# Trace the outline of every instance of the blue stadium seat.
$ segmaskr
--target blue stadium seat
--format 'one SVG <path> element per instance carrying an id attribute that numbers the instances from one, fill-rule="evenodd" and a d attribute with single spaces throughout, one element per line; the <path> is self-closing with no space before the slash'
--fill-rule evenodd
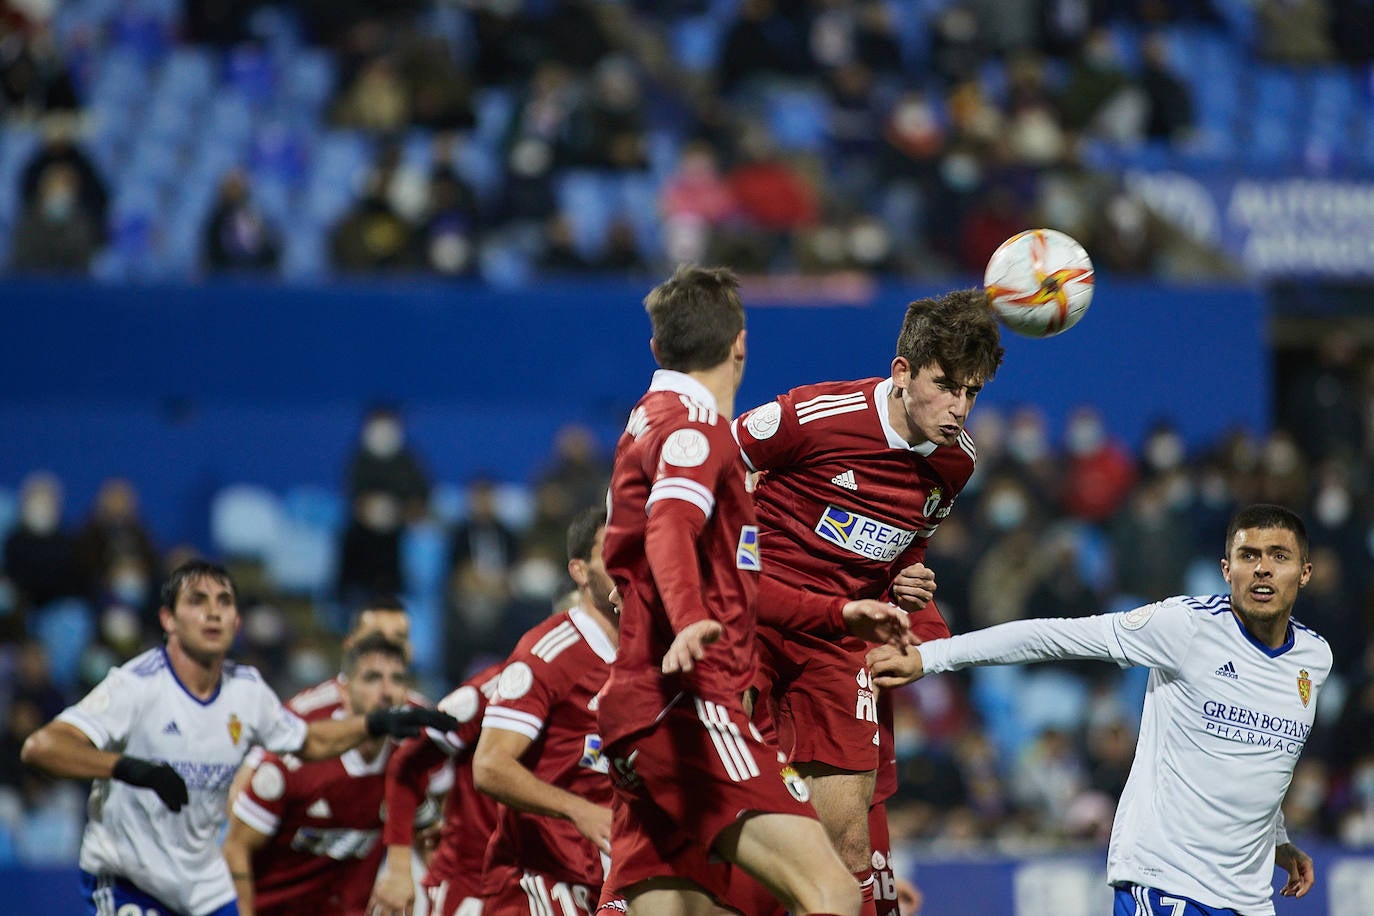
<path id="1" fill-rule="evenodd" d="M 496 199 L 501 190 L 504 174 L 497 151 L 474 139 L 462 145 L 455 153 L 453 165 L 458 174 L 471 185 L 481 201 L 488 202 Z"/>
<path id="2" fill-rule="evenodd" d="M 284 279 L 291 282 L 302 282 L 322 279 L 330 275 L 330 265 L 327 239 L 322 228 L 312 225 L 302 229 L 298 223 L 291 231 L 285 233 L 281 264 L 281 271 Z"/>
<path id="3" fill-rule="evenodd" d="M 769 91 L 765 103 L 765 121 L 775 142 L 781 149 L 812 152 L 822 150 L 827 141 L 829 114 L 829 104 L 824 94 L 816 90 L 801 87 Z"/>
<path id="4" fill-rule="evenodd" d="M 467 501 L 466 490 L 457 484 L 446 482 L 439 482 L 432 486 L 429 503 L 430 512 L 440 524 L 447 528 L 451 528 L 461 522 L 467 515 Z"/>
<path id="5" fill-rule="evenodd" d="M 557 195 L 561 211 L 568 220 L 572 230 L 575 246 L 580 254 L 589 258 L 597 257 L 604 251 L 608 232 L 614 213 L 615 188 L 612 179 L 597 172 L 585 170 L 571 170 L 558 181 Z"/>
<path id="6" fill-rule="evenodd" d="M 205 130 L 223 142 L 245 143 L 252 135 L 254 126 L 254 114 L 247 100 L 241 94 L 225 88 L 218 91 L 212 104 Z"/>
<path id="7" fill-rule="evenodd" d="M 496 87 L 479 89 L 474 94 L 473 102 L 476 121 L 475 135 L 494 149 L 500 144 L 517 110 L 518 100 L 513 89 Z"/>
<path id="8" fill-rule="evenodd" d="M 224 86 L 237 92 L 253 106 L 266 106 L 277 94 L 278 80 L 276 67 L 270 55 L 263 49 L 252 45 L 244 44 L 235 47 L 228 52 L 225 59 Z"/>
<path id="9" fill-rule="evenodd" d="M 18 518 L 18 503 L 14 491 L 5 487 L 0 487 L 0 561 L 3 561 L 3 544 L 4 540 L 12 530 Z"/>
<path id="10" fill-rule="evenodd" d="M 526 531 L 533 522 L 535 511 L 534 496 L 529 486 L 519 483 L 500 483 L 495 489 L 494 499 L 496 515 L 506 524 L 517 531 Z"/>
<path id="11" fill-rule="evenodd" d="M 300 49 L 285 63 L 284 84 L 284 96 L 293 106 L 303 106 L 313 112 L 318 112 L 333 94 L 337 77 L 334 61 L 326 52 L 316 49 Z"/>
<path id="12" fill-rule="evenodd" d="M 265 573 L 276 588 L 287 594 L 307 596 L 323 596 L 334 584 L 337 564 L 338 538 L 332 531 L 306 523 L 300 520 L 287 518 L 283 523 L 279 537 L 267 552 L 265 559 Z"/>
<path id="13" fill-rule="evenodd" d="M 174 50 L 163 64 L 158 80 L 159 98 L 186 103 L 196 103 L 206 101 L 216 88 L 218 63 L 213 52 L 207 49 L 189 45 L 183 45 Z"/>
<path id="14" fill-rule="evenodd" d="M 295 56 L 303 45 L 302 27 L 299 21 L 289 8 L 283 5 L 261 6 L 251 14 L 247 23 L 247 30 L 261 44 L 266 48 L 274 60 L 283 61 Z"/>
<path id="15" fill-rule="evenodd" d="M 442 593 L 448 566 L 448 539 L 445 530 L 439 525 L 429 522 L 409 525 L 404 531 L 401 540 L 401 558 L 402 576 L 407 594 L 433 597 Z"/>
<path id="16" fill-rule="evenodd" d="M 334 533 L 342 531 L 347 520 L 346 501 L 337 491 L 314 485 L 302 484 L 289 487 L 283 495 L 282 502 L 284 513 L 289 520 L 318 529 Z"/>
<path id="17" fill-rule="evenodd" d="M 1308 96 L 1305 104 L 1307 123 L 1307 134 L 1310 140 L 1328 144 L 1343 151 L 1352 141 L 1352 127 L 1356 123 L 1363 104 L 1355 75 L 1342 68 L 1328 68 L 1314 71 L 1309 75 Z"/>
<path id="18" fill-rule="evenodd" d="M 533 282 L 535 274 L 535 266 L 530 255 L 505 239 L 489 239 L 479 250 L 479 272 L 482 279 L 495 288 L 508 289 L 527 287 Z"/>
<path id="19" fill-rule="evenodd" d="M 720 55 L 725 23 L 708 15 L 682 19 L 670 25 L 670 42 L 674 58 L 683 68 L 696 73 L 707 73 L 715 67 Z"/>
<path id="20" fill-rule="evenodd" d="M 68 690 L 75 684 L 81 656 L 96 633 L 95 613 L 87 603 L 79 599 L 69 598 L 53 602 L 32 612 L 27 619 L 29 634 L 41 642 L 49 655 L 54 682 Z"/>
<path id="21" fill-rule="evenodd" d="M 114 48 L 107 51 L 101 56 L 90 91 L 92 102 L 134 103 L 147 95 L 150 81 L 148 67 L 137 54 L 123 48 Z"/>
<path id="22" fill-rule="evenodd" d="M 250 484 L 234 484 L 221 489 L 212 499 L 210 510 L 210 526 L 212 543 L 217 551 L 227 556 L 264 560 L 279 538 L 283 527 L 282 506 L 276 495 L 266 488 Z"/>

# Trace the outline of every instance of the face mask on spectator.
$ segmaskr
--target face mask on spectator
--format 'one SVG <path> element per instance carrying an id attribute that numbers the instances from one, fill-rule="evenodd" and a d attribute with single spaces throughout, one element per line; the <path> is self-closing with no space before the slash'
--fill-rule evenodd
<path id="1" fill-rule="evenodd" d="M 51 221 L 58 222 L 67 220 L 71 215 L 74 209 L 76 200 L 72 192 L 65 190 L 54 190 L 45 195 L 42 202 L 42 208 L 45 218 Z"/>
<path id="2" fill-rule="evenodd" d="M 1350 493 L 1345 488 L 1338 486 L 1326 486 L 1318 493 L 1314 506 L 1314 513 L 1319 521 L 1324 527 L 1333 528 L 1341 526 L 1350 516 L 1352 504 Z"/>
<path id="3" fill-rule="evenodd" d="M 1095 418 L 1089 417 L 1082 417 L 1072 421 L 1067 432 L 1066 441 L 1069 452 L 1078 456 L 1090 454 L 1099 448 L 1103 440 L 1103 431 L 1101 423 Z"/>
<path id="4" fill-rule="evenodd" d="M 990 496 L 987 508 L 987 517 L 990 524 L 999 531 L 1009 530 L 1019 525 L 1025 520 L 1027 508 L 1024 498 L 1013 490 L 1003 490 Z"/>
<path id="5" fill-rule="evenodd" d="M 33 532 L 40 535 L 49 535 L 57 529 L 60 519 L 60 514 L 56 501 L 45 495 L 37 495 L 29 498 L 23 503 L 21 514 L 25 526 Z"/>
<path id="6" fill-rule="evenodd" d="M 359 519 L 364 526 L 373 531 L 384 532 L 394 531 L 400 525 L 401 515 L 399 503 L 394 497 L 383 493 L 375 493 L 364 498 L 359 510 Z"/>
<path id="7" fill-rule="evenodd" d="M 121 603 L 131 606 L 139 606 L 145 601 L 148 585 L 146 578 L 140 573 L 136 571 L 125 571 L 117 574 L 111 579 L 110 589 L 113 596 Z"/>
<path id="8" fill-rule="evenodd" d="M 401 450 L 404 439 L 403 430 L 397 421 L 389 419 L 379 419 L 368 422 L 363 433 L 363 445 L 368 452 L 379 458 L 392 458 Z"/>

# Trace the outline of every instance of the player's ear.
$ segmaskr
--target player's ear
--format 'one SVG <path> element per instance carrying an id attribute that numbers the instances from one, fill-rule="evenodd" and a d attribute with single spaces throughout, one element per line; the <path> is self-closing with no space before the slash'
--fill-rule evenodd
<path id="1" fill-rule="evenodd" d="M 747 331 L 742 329 L 738 334 L 732 345 L 731 356 L 738 361 L 746 357 L 746 337 Z"/>
<path id="2" fill-rule="evenodd" d="M 649 344 L 651 352 L 655 360 L 655 362 L 661 364 L 659 353 L 659 348 L 656 339 L 651 337 Z"/>
<path id="3" fill-rule="evenodd" d="M 1299 586 L 1300 588 L 1305 587 L 1309 582 L 1312 572 L 1313 567 L 1310 561 L 1303 563 L 1301 577 L 1300 575 Z"/>
<path id="4" fill-rule="evenodd" d="M 1220 562 L 1221 569 L 1224 580 L 1230 585 L 1230 575 L 1229 562 L 1224 556 Z"/>
<path id="5" fill-rule="evenodd" d="M 172 625 L 174 618 L 174 611 L 165 605 L 159 607 L 159 620 L 165 635 L 170 634 L 173 628 Z"/>
<path id="6" fill-rule="evenodd" d="M 891 366 L 891 373 L 894 386 L 899 390 L 904 389 L 909 385 L 911 376 L 911 367 L 909 362 L 905 357 L 897 356 L 893 360 Z"/>
<path id="7" fill-rule="evenodd" d="M 568 562 L 568 571 L 570 576 L 574 582 L 579 588 L 587 584 L 588 580 L 587 569 L 587 561 L 580 559 L 573 559 Z"/>

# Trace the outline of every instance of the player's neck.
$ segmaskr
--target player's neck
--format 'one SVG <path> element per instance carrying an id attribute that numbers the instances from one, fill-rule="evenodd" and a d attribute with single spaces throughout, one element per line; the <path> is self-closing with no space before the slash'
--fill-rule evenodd
<path id="1" fill-rule="evenodd" d="M 365 740 L 356 746 L 356 750 L 365 762 L 370 763 L 374 762 L 385 746 L 388 739 L 385 737 Z"/>
<path id="2" fill-rule="evenodd" d="M 904 406 L 901 390 L 894 386 L 883 406 L 887 414 L 888 423 L 900 438 L 913 447 L 929 440 L 914 430 Z"/>
<path id="3" fill-rule="evenodd" d="M 166 650 L 172 669 L 183 686 L 197 698 L 204 700 L 212 696 L 218 688 L 220 682 L 224 660 L 223 656 L 198 657 L 188 652 L 174 637 L 167 642 Z"/>
<path id="4" fill-rule="evenodd" d="M 613 612 L 609 614 L 602 612 L 584 595 L 578 606 L 583 613 L 595 622 L 600 629 L 607 635 L 612 645 L 618 647 L 618 620 Z"/>
<path id="5" fill-rule="evenodd" d="M 717 412 L 722 418 L 733 419 L 734 415 L 733 403 L 737 387 L 737 380 L 734 364 L 728 360 L 710 369 L 694 371 L 685 373 L 705 386 L 715 398 Z"/>
<path id="6" fill-rule="evenodd" d="M 1233 607 L 1232 611 L 1253 638 L 1272 649 L 1280 648 L 1287 640 L 1289 623 L 1291 618 L 1291 610 L 1274 617 L 1263 619 L 1256 619 Z"/>

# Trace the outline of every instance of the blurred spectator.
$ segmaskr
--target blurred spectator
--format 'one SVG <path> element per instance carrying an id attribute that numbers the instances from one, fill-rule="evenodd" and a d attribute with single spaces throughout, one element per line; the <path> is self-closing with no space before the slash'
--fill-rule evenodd
<path id="1" fill-rule="evenodd" d="M 132 484 L 124 478 L 110 478 L 102 483 L 90 514 L 75 534 L 75 549 L 84 582 L 88 583 L 93 598 L 107 590 L 133 610 L 144 609 L 152 597 L 161 571 L 159 555 L 151 535 L 141 519 L 138 496 Z"/>
<path id="2" fill-rule="evenodd" d="M 109 195 L 104 181 L 88 156 L 74 142 L 75 123 L 61 119 L 48 121 L 45 130 L 45 142 L 25 164 L 20 180 L 21 199 L 26 208 L 39 204 L 45 174 L 51 165 L 65 165 L 76 173 L 78 203 L 73 209 L 86 213 L 94 225 L 98 241 L 104 238 L 108 209 Z"/>
<path id="3" fill-rule="evenodd" d="M 1056 728 L 1047 728 L 1026 749 L 1017 763 L 1011 784 L 1018 804 L 1024 808 L 1052 834 L 1064 835 L 1068 833 L 1068 816 L 1076 799 L 1088 788 L 1087 765 L 1069 735 Z"/>
<path id="4" fill-rule="evenodd" d="M 1332 0 L 1331 34 L 1342 59 L 1348 63 L 1367 64 L 1374 60 L 1374 5 L 1362 0 Z"/>
<path id="5" fill-rule="evenodd" d="M 1107 521 L 1128 500 L 1136 475 L 1133 457 L 1124 446 L 1109 437 L 1101 417 L 1094 407 L 1079 407 L 1071 416 L 1066 433 L 1066 445 L 1069 458 L 1063 489 L 1063 507 L 1072 517 L 1095 523 Z"/>
<path id="6" fill-rule="evenodd" d="M 420 231 L 427 266 L 434 272 L 450 277 L 469 276 L 476 271 L 478 242 L 478 208 L 474 191 L 445 160 L 438 159 L 429 180 L 425 221 Z"/>
<path id="7" fill-rule="evenodd" d="M 339 555 L 337 594 L 346 611 L 357 610 L 374 595 L 384 593 L 398 594 L 405 590 L 401 571 L 400 548 L 403 519 L 400 501 L 389 493 L 374 489 L 363 491 L 352 500 L 352 512 L 343 536 Z"/>
<path id="8" fill-rule="evenodd" d="M 264 5 L 265 0 L 199 0 L 185 6 L 183 22 L 187 38 L 197 43 L 229 48 L 249 38 L 248 19 L 257 7 Z"/>
<path id="9" fill-rule="evenodd" d="M 737 17 L 727 30 L 722 45 L 717 71 L 720 87 L 725 93 L 732 93 L 754 78 L 772 78 L 810 75 L 815 67 L 808 44 L 807 26 L 802 5 L 779 4 L 772 0 L 745 0 L 740 4 Z"/>
<path id="10" fill-rule="evenodd" d="M 27 30 L 20 28 L 8 17 L 0 16 L 0 119 L 32 118 L 54 112 L 74 112 L 79 107 L 74 87 L 51 31 L 44 24 L 32 25 Z"/>
<path id="11" fill-rule="evenodd" d="M 561 212 L 551 217 L 546 223 L 545 244 L 539 262 L 541 269 L 553 275 L 589 273 L 597 269 L 597 265 L 590 258 L 583 255 L 578 247 L 571 221 L 567 215 Z"/>
<path id="12" fill-rule="evenodd" d="M 94 216 L 83 208 L 80 197 L 80 179 L 77 171 L 67 164 L 53 162 L 40 175 L 36 200 L 25 209 L 14 231 L 11 267 L 16 273 L 85 273 L 98 247 L 101 233 Z"/>
<path id="13" fill-rule="evenodd" d="M 517 533 L 501 519 L 497 512 L 495 484 L 488 478 L 477 478 L 467 489 L 467 509 L 465 517 L 453 530 L 450 540 L 450 568 L 456 572 L 471 565 L 485 574 L 496 576 L 506 576 L 516 563 L 519 549 L 519 539 Z"/>
<path id="14" fill-rule="evenodd" d="M 764 268 L 778 254 L 789 250 L 796 230 L 814 225 L 820 219 L 820 199 L 817 191 L 802 173 L 779 155 L 765 127 L 757 124 L 745 126 L 739 142 L 740 159 L 729 174 L 728 180 L 747 231 L 747 237 L 733 236 L 741 254 L 754 256 L 751 267 Z"/>
<path id="15" fill-rule="evenodd" d="M 351 84 L 347 86 L 334 108 L 333 120 L 336 125 L 381 134 L 394 133 L 408 124 L 411 114 L 409 93 L 394 61 L 389 55 L 380 55 L 365 62 Z"/>
<path id="16" fill-rule="evenodd" d="M 1191 541 L 1191 527 L 1185 513 L 1170 503 L 1167 478 L 1157 476 L 1141 482 L 1129 496 L 1126 507 L 1111 521 L 1110 533 L 1116 565 L 1116 590 L 1142 603 L 1184 593 L 1185 574 L 1197 548 Z"/>
<path id="17" fill-rule="evenodd" d="M 611 55 L 598 63 L 594 72 L 590 94 L 571 112 L 564 141 L 568 164 L 572 166 L 627 172 L 643 171 L 649 165 L 640 106 L 639 76 L 628 59 Z"/>
<path id="18" fill-rule="evenodd" d="M 1359 339 L 1351 328 L 1340 323 L 1333 323 L 1322 334 L 1315 348 L 1314 359 L 1305 360 L 1281 388 L 1282 394 L 1279 406 L 1281 425 L 1290 430 L 1303 442 L 1305 451 L 1316 461 L 1357 451 L 1364 439 L 1364 420 L 1361 413 L 1374 399 L 1363 398 L 1359 386 L 1361 372 Z"/>
<path id="19" fill-rule="evenodd" d="M 206 227 L 203 250 L 206 264 L 214 271 L 255 271 L 276 269 L 280 252 L 276 234 L 252 199 L 247 177 L 243 171 L 236 169 L 226 174 L 220 184 L 218 196 Z"/>
<path id="20" fill-rule="evenodd" d="M 406 49 L 400 61 L 400 70 L 409 98 L 409 123 L 416 126 L 446 131 L 471 129 L 477 121 L 472 107 L 471 88 L 465 73 L 456 66 L 443 38 L 416 34 L 412 45 Z"/>
<path id="21" fill-rule="evenodd" d="M 539 33 L 542 37 L 546 56 L 582 73 L 592 70 L 611 51 L 611 43 L 599 17 L 599 5 L 587 0 L 552 0 L 551 9 L 540 24 Z"/>
<path id="22" fill-rule="evenodd" d="M 420 263 L 412 228 L 397 212 L 386 196 L 386 175 L 374 171 L 368 178 L 364 195 L 333 229 L 331 243 L 334 267 L 344 273 L 415 269 Z"/>
<path id="23" fill-rule="evenodd" d="M 61 483 L 53 474 L 38 472 L 26 478 L 19 492 L 19 522 L 6 538 L 4 546 L 4 572 L 14 586 L 24 609 L 39 608 L 59 598 L 82 596 L 85 590 L 74 542 L 62 528 L 63 494 Z"/>
<path id="24" fill-rule="evenodd" d="M 40 713 L 42 722 L 46 722 L 66 707 L 67 699 L 54 681 L 47 651 L 40 641 L 24 640 L 18 647 L 11 691 L 11 704 L 30 703 Z"/>
<path id="25" fill-rule="evenodd" d="M 557 209 L 557 200 L 554 187 L 554 151 L 552 146 L 542 139 L 527 137 L 511 145 L 506 164 L 506 179 L 501 192 L 500 204 L 495 218 L 503 225 L 527 225 L 540 224 L 554 215 Z"/>
<path id="26" fill-rule="evenodd" d="M 1131 77 L 1122 67 L 1110 34 L 1104 29 L 1095 29 L 1088 36 L 1071 70 L 1067 85 L 1061 94 L 1059 103 L 1065 125 L 1075 131 L 1095 134 L 1119 143 L 1129 143 L 1144 135 L 1146 104 L 1143 92 L 1135 86 Z"/>
<path id="27" fill-rule="evenodd" d="M 404 521 L 418 521 L 427 515 L 431 484 L 429 477 L 415 452 L 407 444 L 405 427 L 398 409 L 388 406 L 376 406 L 369 410 L 363 419 L 358 446 L 349 461 L 347 490 L 350 500 L 356 501 L 379 493 L 394 502 L 397 524 Z M 400 588 L 378 588 L 379 593 L 396 593 Z M 374 510 L 375 517 L 379 519 L 394 513 Z"/>
<path id="28" fill-rule="evenodd" d="M 1143 64 L 1140 82 L 1147 96 L 1149 107 L 1146 134 L 1148 138 L 1175 142 L 1184 139 L 1193 126 L 1193 108 L 1191 94 L 1188 88 L 1173 72 L 1169 64 L 1166 40 L 1162 35 L 1152 35 L 1145 42 L 1142 49 Z"/>
<path id="29" fill-rule="evenodd" d="M 896 75 L 902 70 L 901 46 L 895 35 L 892 13 L 886 4 L 872 0 L 863 0 L 857 4 L 837 3 L 824 4 L 824 8 L 812 21 L 810 36 L 811 53 L 817 63 L 826 68 L 837 68 L 859 63 L 879 74 Z"/>
<path id="30" fill-rule="evenodd" d="M 934 16 L 931 25 L 932 64 L 936 73 L 948 84 L 954 84 L 974 78 L 985 54 L 984 39 L 980 31 L 980 22 L 974 12 L 965 3 L 951 3 Z"/>
<path id="31" fill-rule="evenodd" d="M 1327 0 L 1256 0 L 1255 9 L 1258 55 L 1268 61 L 1281 64 L 1307 65 L 1324 63 L 1334 58 L 1334 50 L 1329 37 L 1330 11 Z"/>
<path id="32" fill-rule="evenodd" d="M 541 477 L 541 482 L 554 484 L 564 492 L 570 505 L 563 527 L 571 520 L 572 515 L 584 507 L 599 504 L 604 501 L 611 468 L 609 457 L 603 453 L 592 431 L 582 424 L 573 423 L 564 426 L 557 433 L 553 454 Z"/>
<path id="33" fill-rule="evenodd" d="M 598 268 L 608 274 L 627 276 L 643 275 L 648 273 L 648 265 L 640 252 L 639 244 L 633 226 L 624 218 L 618 218 L 612 222 L 608 232 L 606 251 L 597 264 Z"/>

